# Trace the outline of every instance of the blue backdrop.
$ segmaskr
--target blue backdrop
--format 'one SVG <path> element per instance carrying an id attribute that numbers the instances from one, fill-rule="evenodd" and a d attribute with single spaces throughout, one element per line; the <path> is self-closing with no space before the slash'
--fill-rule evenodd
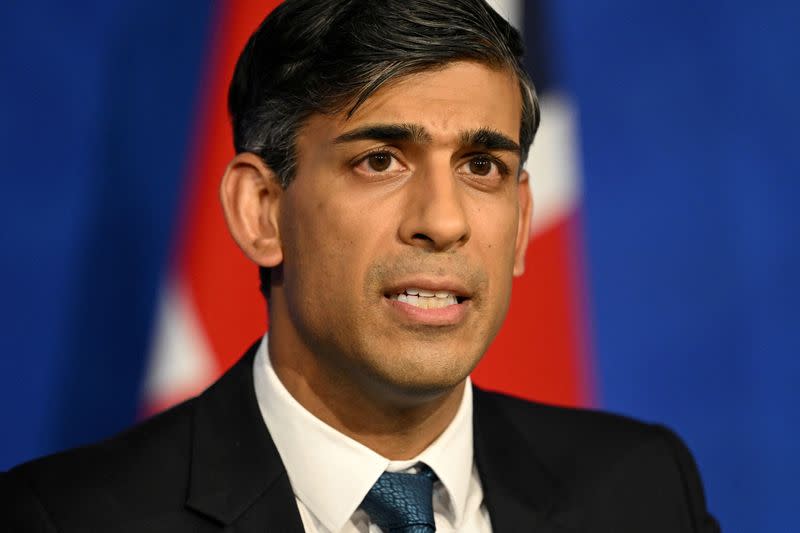
<path id="1" fill-rule="evenodd" d="M 579 103 L 584 176 L 584 219 L 588 252 L 593 326 L 602 406 L 672 426 L 686 439 L 701 466 L 710 505 L 727 532 L 796 532 L 797 483 L 800 478 L 800 252 L 800 157 L 798 153 L 800 114 L 800 9 L 795 1 L 753 1 L 699 2 L 686 0 L 590 2 L 558 0 L 551 2 L 563 81 Z"/>
<path id="2" fill-rule="evenodd" d="M 5 2 L 0 9 L 0 166 L 3 180 L 3 206 L 0 212 L 0 277 L 4 284 L 0 337 L 0 432 L 0 469 L 22 460 L 105 436 L 129 425 L 138 413 L 140 391 L 158 288 L 170 244 L 196 105 L 201 68 L 207 53 L 211 2 L 128 0 L 112 2 Z"/>

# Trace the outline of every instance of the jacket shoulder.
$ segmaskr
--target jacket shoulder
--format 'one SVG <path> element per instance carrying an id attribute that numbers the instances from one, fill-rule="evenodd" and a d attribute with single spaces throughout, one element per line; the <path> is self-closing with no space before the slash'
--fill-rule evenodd
<path id="1" fill-rule="evenodd" d="M 550 405 L 526 400 L 494 392 L 479 391 L 476 395 L 476 408 L 485 420 L 502 420 L 502 424 L 511 428 L 556 476 L 570 482 L 584 475 L 596 477 L 596 469 L 623 462 L 643 448 L 659 447 L 666 435 L 674 435 L 664 427 L 645 423 L 628 417 L 598 410 Z"/>
<path id="2" fill-rule="evenodd" d="M 191 419 L 195 400 L 189 400 L 104 441 L 37 459 L 18 466 L 0 476 L 0 499 L 4 516 L 12 516 L 12 524 L 19 523 L 21 531 L 103 530 L 104 525 L 138 521 L 141 517 L 172 513 L 183 506 L 186 495 L 191 447 Z M 87 507 L 93 510 L 87 514 Z"/>
<path id="3" fill-rule="evenodd" d="M 637 509 L 651 516 L 663 515 L 665 531 L 718 531 L 717 524 L 707 511 L 703 488 L 695 461 L 683 441 L 670 429 L 662 425 L 646 423 L 632 418 L 599 410 L 556 406 L 528 401 L 497 393 L 479 391 L 476 395 L 476 408 L 483 413 L 483 418 L 496 417 L 502 419 L 524 442 L 531 455 L 536 457 L 574 500 L 580 502 L 598 531 L 604 531 L 600 524 L 608 525 L 608 530 L 628 531 L 628 521 L 641 519 L 643 524 L 649 521 L 648 516 L 636 517 Z"/>
<path id="4" fill-rule="evenodd" d="M 568 442 L 578 446 L 589 441 L 595 446 L 608 446 L 616 448 L 632 445 L 652 437 L 666 428 L 646 423 L 626 416 L 595 409 L 559 406 L 527 400 L 505 394 L 480 390 L 476 394 L 478 407 L 504 418 L 526 437 L 541 442 L 550 443 L 561 447 Z M 546 432 L 539 429 L 546 426 Z"/>

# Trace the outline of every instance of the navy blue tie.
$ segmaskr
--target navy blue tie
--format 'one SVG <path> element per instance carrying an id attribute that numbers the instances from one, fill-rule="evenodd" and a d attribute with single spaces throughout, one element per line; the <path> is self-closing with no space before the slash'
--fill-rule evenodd
<path id="1" fill-rule="evenodd" d="M 437 479 L 435 474 L 425 463 L 419 463 L 417 474 L 384 472 L 373 486 L 360 506 L 369 515 L 371 520 L 387 533 L 431 533 L 436 531 L 432 503 L 433 482 Z"/>

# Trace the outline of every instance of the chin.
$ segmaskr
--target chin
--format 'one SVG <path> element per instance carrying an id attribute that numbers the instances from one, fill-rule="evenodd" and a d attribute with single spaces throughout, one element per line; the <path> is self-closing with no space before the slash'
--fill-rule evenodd
<path id="1" fill-rule="evenodd" d="M 482 352 L 469 356 L 467 351 L 438 351 L 430 349 L 418 349 L 408 351 L 394 350 L 394 355 L 389 361 L 385 358 L 373 358 L 368 370 L 373 379 L 389 389 L 394 390 L 396 394 L 421 399 L 435 397 L 448 392 L 463 382 L 469 375 L 479 360 Z"/>

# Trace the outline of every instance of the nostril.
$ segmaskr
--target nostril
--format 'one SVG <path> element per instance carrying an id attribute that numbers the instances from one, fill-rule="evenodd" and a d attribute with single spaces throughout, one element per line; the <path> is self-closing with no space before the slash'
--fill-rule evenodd
<path id="1" fill-rule="evenodd" d="M 417 239 L 426 241 L 433 242 L 433 239 L 426 235 L 421 233 L 416 233 L 412 235 L 412 239 Z"/>

